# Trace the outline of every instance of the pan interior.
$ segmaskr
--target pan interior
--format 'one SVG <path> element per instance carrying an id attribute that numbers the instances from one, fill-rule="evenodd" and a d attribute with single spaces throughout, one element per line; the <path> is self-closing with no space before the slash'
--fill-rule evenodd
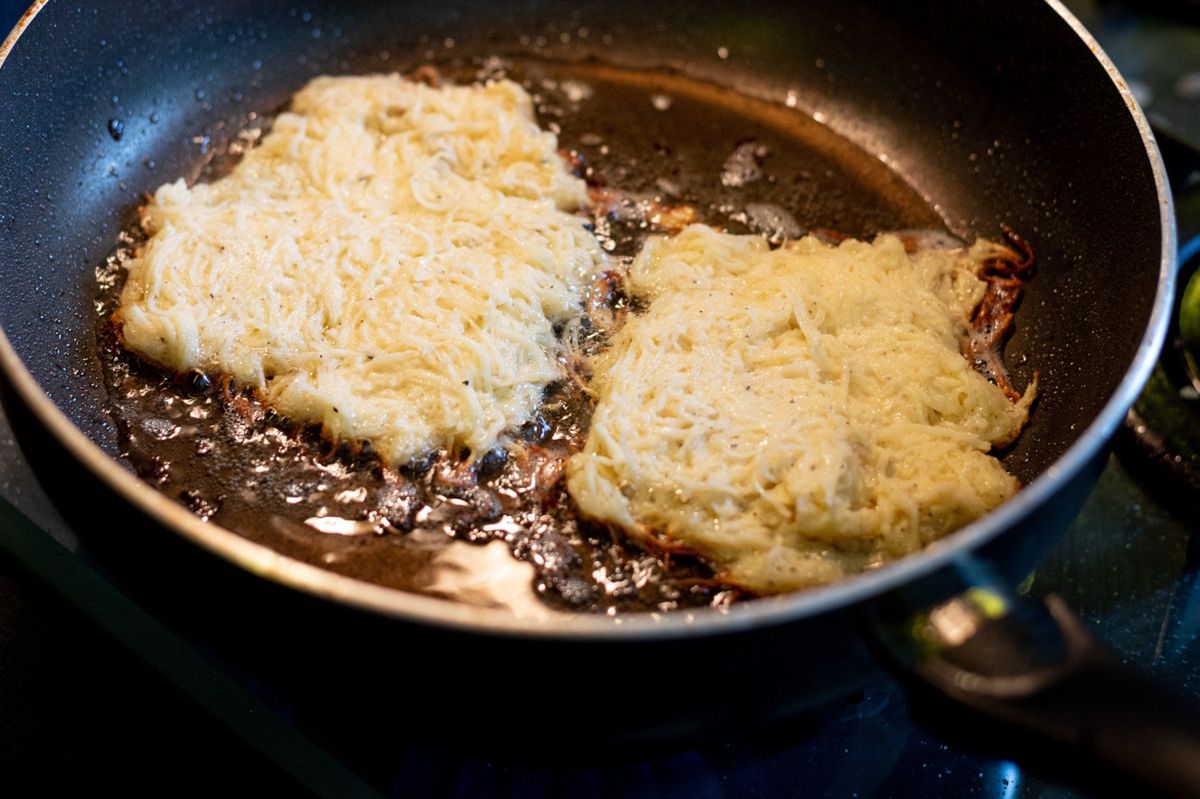
<path id="1" fill-rule="evenodd" d="M 119 291 L 120 275 L 99 297 L 100 353 L 121 449 L 142 477 L 204 518 L 289 556 L 341 574 L 392 588 L 495 604 L 496 593 L 467 585 L 466 571 L 504 572 L 503 555 L 485 555 L 461 543 L 501 542 L 535 570 L 513 569 L 508 604 L 536 581 L 539 596 L 558 610 L 666 610 L 731 601 L 736 594 L 713 581 L 708 568 L 688 558 L 654 557 L 579 519 L 560 482 L 550 489 L 531 489 L 531 472 L 556 471 L 585 436 L 591 407 L 580 388 L 565 382 L 552 388 L 536 420 L 520 432 L 548 460 L 491 463 L 475 488 L 462 489 L 447 472 L 461 456 L 443 453 L 439 460 L 384 473 L 376 460 L 333 452 L 315 435 L 280 435 L 267 414 L 246 429 L 245 416 L 213 390 L 204 391 L 141 364 L 121 351 L 106 323 Z M 814 230 L 866 238 L 887 230 L 927 230 L 947 236 L 942 220 L 921 196 L 881 162 L 800 111 L 674 74 L 554 61 L 483 59 L 471 65 L 445 67 L 459 82 L 506 75 L 521 82 L 535 98 L 540 125 L 558 131 L 560 145 L 596 190 L 620 197 L 613 211 L 597 216 L 597 236 L 618 262 L 626 262 L 639 250 L 657 209 L 694 209 L 697 220 L 739 232 L 754 232 L 779 239 Z M 237 156 L 214 151 L 201 179 L 213 179 L 231 167 Z M 258 115 L 251 130 L 263 130 L 271 119 Z"/>

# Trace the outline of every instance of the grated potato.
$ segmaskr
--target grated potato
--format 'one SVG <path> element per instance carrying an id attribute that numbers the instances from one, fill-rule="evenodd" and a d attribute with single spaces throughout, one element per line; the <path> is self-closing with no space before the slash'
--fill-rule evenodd
<path id="1" fill-rule="evenodd" d="M 649 302 L 646 312 L 631 316 L 596 364 L 596 410 L 584 450 L 568 462 L 568 489 L 584 514 L 617 527 L 636 538 L 679 546 L 707 558 L 731 582 L 765 594 L 827 583 L 918 549 L 995 508 L 1017 491 L 1018 482 L 988 450 L 1017 436 L 1035 393 L 1031 388 L 1017 404 L 971 367 L 959 349 L 968 316 L 984 294 L 976 267 L 996 249 L 984 241 L 969 250 L 926 249 L 909 256 L 898 238 L 882 235 L 872 243 L 850 240 L 833 248 L 810 236 L 772 251 L 760 237 L 731 235 L 693 224 L 676 237 L 652 240 L 632 263 L 628 289 Z"/>
<path id="2" fill-rule="evenodd" d="M 527 421 L 547 384 L 561 376 L 553 325 L 579 313 L 580 289 L 601 258 L 599 246 L 574 211 L 586 202 L 586 185 L 566 171 L 553 134 L 537 128 L 528 93 L 511 81 L 434 88 L 393 76 L 317 77 L 296 95 L 289 110 L 225 178 L 189 188 L 182 180 L 159 188 L 143 214 L 148 241 L 130 261 L 118 317 L 126 346 L 153 361 L 180 371 L 194 368 L 224 372 L 261 389 L 266 400 L 291 418 L 320 423 L 335 438 L 368 438 L 388 461 L 401 462 L 440 447 L 466 447 L 479 454 L 495 444 L 502 431 Z"/>

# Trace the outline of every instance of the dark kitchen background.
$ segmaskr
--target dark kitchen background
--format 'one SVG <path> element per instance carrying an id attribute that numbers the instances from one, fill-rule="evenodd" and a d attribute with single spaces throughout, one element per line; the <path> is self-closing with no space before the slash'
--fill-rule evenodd
<path id="1" fill-rule="evenodd" d="M 300 718 L 267 676 L 240 669 L 235 657 L 180 638 L 118 593 L 53 539 L 35 529 L 60 530 L 63 524 L 31 478 L 4 420 L 0 417 L 0 793 L 7 795 L 156 795 L 240 793 L 494 797 L 581 796 L 661 797 L 1053 797 L 1064 799 L 1081 796 L 1048 776 L 960 750 L 958 741 L 929 734 L 912 722 L 897 687 L 886 681 L 792 723 L 686 746 L 567 764 L 539 761 L 536 752 L 523 757 L 478 755 L 434 741 L 403 746 L 339 746 L 339 730 L 322 727 L 319 718 Z M 1032 581 L 1033 594 L 1060 593 L 1122 656 L 1183 690 L 1200 696 L 1200 580 L 1198 576 L 1200 436 L 1193 437 L 1200 399 L 1166 367 L 1136 409 L 1090 502 Z M 1181 246 L 1200 229 L 1200 2 L 1068 3 L 1116 62 L 1156 128 L 1172 175 L 1179 207 Z M 24 3 L 0 0 L 0 31 L 8 31 L 24 12 Z"/>

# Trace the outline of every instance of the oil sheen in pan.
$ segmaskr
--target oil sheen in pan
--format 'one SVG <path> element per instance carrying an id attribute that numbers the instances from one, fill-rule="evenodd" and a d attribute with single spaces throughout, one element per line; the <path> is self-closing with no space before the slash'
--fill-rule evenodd
<path id="1" fill-rule="evenodd" d="M 527 455 L 511 458 L 499 450 L 484 454 L 468 469 L 461 453 L 441 452 L 398 470 L 384 469 L 368 448 L 323 441 L 318 431 L 290 426 L 237 387 L 200 374 L 179 378 L 148 367 L 121 350 L 107 321 L 120 290 L 116 256 L 101 271 L 98 334 L 110 404 L 125 456 L 140 475 L 202 517 L 289 556 L 345 575 L 395 588 L 511 608 L 524 616 L 566 610 L 599 612 L 654 611 L 728 603 L 740 595 L 713 581 L 711 571 L 693 559 L 661 557 L 615 539 L 605 529 L 577 520 L 559 479 L 566 456 L 582 444 L 591 410 L 587 397 L 572 380 L 550 386 L 538 416 L 514 434 Z M 622 261 L 633 257 L 645 235 L 688 220 L 677 209 L 692 207 L 697 221 L 780 240 L 823 229 L 866 239 L 883 230 L 942 230 L 943 222 L 920 196 L 878 160 L 797 111 L 669 74 L 640 73 L 596 65 L 525 62 L 504 67 L 535 96 L 540 125 L 558 132 L 563 153 L 589 182 L 597 199 L 595 231 L 605 249 Z M 618 286 L 602 277 L 593 290 L 586 347 L 602 346 L 604 320 L 627 310 Z M 455 78 L 470 81 L 478 68 L 495 77 L 495 63 L 477 65 Z M 235 154 L 213 161 L 209 177 L 229 166 Z"/>

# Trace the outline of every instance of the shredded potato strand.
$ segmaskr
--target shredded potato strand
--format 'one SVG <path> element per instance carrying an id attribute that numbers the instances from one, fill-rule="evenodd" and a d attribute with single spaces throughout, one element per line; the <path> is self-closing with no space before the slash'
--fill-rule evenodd
<path id="1" fill-rule="evenodd" d="M 1034 391 L 1015 404 L 971 367 L 959 350 L 967 317 L 983 295 L 984 284 L 974 274 L 986 244 L 968 251 L 928 250 L 909 256 L 897 238 L 882 235 L 873 243 L 847 241 L 834 248 L 808 237 L 773 251 L 758 237 L 728 235 L 694 224 L 674 238 L 652 240 L 632 264 L 628 287 L 649 302 L 648 311 L 631 317 L 596 364 L 597 405 L 586 447 L 568 463 L 568 488 L 583 512 L 646 541 L 662 535 L 710 559 L 730 581 L 760 592 L 777 592 L 826 583 L 915 550 L 993 509 L 1017 491 L 1018 483 L 987 451 L 1013 438 L 1024 423 Z"/>
<path id="2" fill-rule="evenodd" d="M 397 463 L 442 446 L 465 446 L 477 454 L 494 445 L 502 431 L 528 420 L 546 385 L 561 376 L 553 325 L 578 315 L 581 288 L 601 258 L 598 245 L 574 211 L 587 202 L 585 183 L 566 172 L 554 135 L 536 127 L 529 94 L 509 80 L 478 86 L 433 88 L 392 76 L 316 78 L 295 96 L 291 109 L 226 178 L 190 188 L 180 181 L 160 187 L 144 213 L 148 242 L 130 262 L 119 313 L 124 341 L 135 352 L 174 369 L 220 370 L 261 389 L 269 402 L 294 419 L 321 423 L 332 436 L 370 439 L 384 458 Z"/>

